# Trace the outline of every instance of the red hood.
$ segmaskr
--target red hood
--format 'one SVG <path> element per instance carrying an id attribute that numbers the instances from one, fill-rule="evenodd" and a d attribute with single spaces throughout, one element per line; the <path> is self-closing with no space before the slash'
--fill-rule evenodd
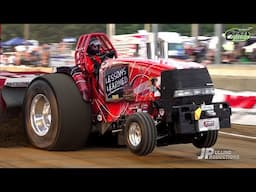
<path id="1" fill-rule="evenodd" d="M 159 70 L 162 71 L 170 69 L 176 69 L 195 68 L 204 68 L 205 66 L 201 64 L 195 62 L 191 62 L 177 59 L 160 59 L 152 60 L 154 59 L 136 58 L 118 58 L 116 59 L 112 59 L 107 61 L 106 67 L 116 63 L 135 63 L 144 66 L 150 66 L 151 69 L 154 68 Z"/>

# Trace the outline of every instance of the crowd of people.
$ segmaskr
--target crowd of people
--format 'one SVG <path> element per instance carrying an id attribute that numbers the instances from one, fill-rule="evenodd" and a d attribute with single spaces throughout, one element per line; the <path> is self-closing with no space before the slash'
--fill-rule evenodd
<path id="1" fill-rule="evenodd" d="M 5 52 L 2 47 L 2 53 L 0 56 L 0 63 L 3 64 L 23 65 L 42 66 L 48 66 L 50 61 L 50 49 L 48 44 L 41 44 L 43 45 L 35 46 L 30 46 L 32 47 L 26 46 L 21 46 L 13 47 L 9 48 L 9 50 Z"/>
<path id="2" fill-rule="evenodd" d="M 253 49 L 252 52 L 246 52 L 246 50 L 243 46 L 236 45 L 233 50 L 226 50 L 222 49 L 221 54 L 221 63 L 223 64 L 242 63 L 256 62 L 256 48 Z M 199 45 L 195 47 L 189 46 L 185 47 L 185 51 L 190 61 L 192 61 L 204 64 L 204 65 L 213 64 L 215 63 L 215 49 L 209 49 L 206 44 L 200 43 L 202 44 L 197 44 Z"/>
<path id="3" fill-rule="evenodd" d="M 17 65 L 17 66 L 22 65 L 36 66 L 45 67 L 51 66 L 51 58 L 67 58 L 72 57 L 72 52 L 73 50 L 69 47 L 71 46 L 61 42 L 59 43 L 46 44 L 36 45 L 29 45 L 31 46 L 22 45 L 14 46 L 6 48 L 7 47 L 0 47 L 0 64 Z"/>
<path id="4" fill-rule="evenodd" d="M 49 47 L 47 44 L 43 44 L 43 45 L 32 48 L 31 51 L 25 51 L 27 50 L 20 52 L 16 52 L 15 63 L 17 65 L 25 65 L 42 66 L 48 66 L 49 64 L 50 56 L 50 52 Z"/>
<path id="5" fill-rule="evenodd" d="M 59 43 L 58 46 L 51 49 L 50 45 L 44 44 L 37 46 L 27 47 L 25 46 L 21 49 L 13 47 L 11 51 L 6 51 L 0 47 L 1 54 L 0 55 L 0 64 L 28 65 L 33 66 L 46 66 L 46 67 L 50 65 L 50 57 L 57 54 L 61 54 L 65 52 L 65 47 L 63 43 Z M 215 49 L 208 48 L 207 44 L 203 43 L 198 43 L 197 46 L 185 45 L 186 60 L 201 63 L 205 65 L 214 64 L 215 62 Z M 246 52 L 246 49 L 238 44 L 233 49 L 228 51 L 223 49 L 221 52 L 221 63 L 225 64 L 240 63 L 245 63 L 256 62 L 256 48 L 253 49 L 252 52 Z M 58 51 L 56 54 L 56 49 Z"/>

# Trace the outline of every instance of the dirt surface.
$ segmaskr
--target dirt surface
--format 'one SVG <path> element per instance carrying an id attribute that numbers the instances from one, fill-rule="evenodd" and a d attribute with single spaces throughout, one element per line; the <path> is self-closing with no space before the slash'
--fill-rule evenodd
<path id="1" fill-rule="evenodd" d="M 232 151 L 232 155 L 238 155 L 240 159 L 218 160 L 201 160 L 197 158 L 201 151 L 193 146 L 192 144 L 185 144 L 173 145 L 162 147 L 157 147 L 152 153 L 147 156 L 140 157 L 133 154 L 125 147 L 118 147 L 105 142 L 96 142 L 84 147 L 84 149 L 77 151 L 60 152 L 39 150 L 31 146 L 28 142 L 26 135 L 19 117 L 18 117 L 1 124 L 0 129 L 0 167 L 5 168 L 256 168 L 255 139 L 248 139 L 226 135 L 220 133 L 216 144 L 213 148 L 218 149 L 227 149 Z M 251 126 L 232 125 L 234 126 L 230 129 L 222 129 L 221 132 L 230 132 L 238 134 L 245 134 L 251 136 L 256 136 L 256 128 Z"/>
<path id="2" fill-rule="evenodd" d="M 20 114 L 17 114 L 18 117 L 14 117 L 11 115 L 4 118 L 6 120 L 1 120 L 0 123 L 0 147 L 5 147 L 24 146 L 28 146 L 29 144 L 28 139 L 27 139 L 24 127 L 22 123 L 22 118 Z"/>

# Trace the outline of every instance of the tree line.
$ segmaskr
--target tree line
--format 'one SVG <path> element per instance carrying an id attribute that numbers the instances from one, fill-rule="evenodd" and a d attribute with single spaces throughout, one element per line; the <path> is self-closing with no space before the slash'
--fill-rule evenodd
<path id="1" fill-rule="evenodd" d="M 33 39 L 37 40 L 41 43 L 53 43 L 60 42 L 63 38 L 68 37 L 73 37 L 78 38 L 80 35 L 93 32 L 106 32 L 106 24 L 29 24 L 29 39 Z M 14 37 L 24 37 L 24 24 L 2 24 L 2 32 L 1 37 L 2 41 L 8 40 Z M 191 36 L 191 24 L 159 24 L 159 31 L 171 31 L 178 32 L 182 35 L 186 35 Z M 116 24 L 116 34 L 122 34 L 135 33 L 139 30 L 144 29 L 144 24 Z M 210 36 L 214 36 L 214 24 L 199 24 L 199 35 Z M 234 27 L 239 28 L 246 28 L 251 27 L 256 30 L 256 24 L 223 24 L 223 31 Z"/>

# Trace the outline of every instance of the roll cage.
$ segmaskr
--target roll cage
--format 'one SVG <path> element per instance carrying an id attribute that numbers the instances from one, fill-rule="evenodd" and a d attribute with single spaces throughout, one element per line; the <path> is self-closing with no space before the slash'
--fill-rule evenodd
<path id="1" fill-rule="evenodd" d="M 102 46 L 100 51 L 102 54 L 114 51 L 114 57 L 117 58 L 117 54 L 116 50 L 110 41 L 106 34 L 102 33 L 90 33 L 92 34 L 87 34 L 81 35 L 78 41 L 75 52 L 75 64 L 78 65 L 82 65 L 86 63 L 87 55 L 87 51 L 89 43 L 91 39 L 92 38 L 96 38 L 100 41 Z"/>

